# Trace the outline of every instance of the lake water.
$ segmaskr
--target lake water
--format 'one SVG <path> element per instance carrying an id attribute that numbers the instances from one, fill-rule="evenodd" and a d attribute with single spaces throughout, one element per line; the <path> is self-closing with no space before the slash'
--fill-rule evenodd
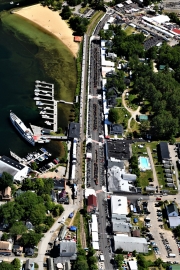
<path id="1" fill-rule="evenodd" d="M 11 14 L 8 12 L 1 13 L 0 30 L 0 117 L 0 155 L 9 155 L 9 149 L 22 156 L 43 146 L 40 144 L 34 148 L 23 140 L 12 125 L 9 119 L 9 111 L 12 110 L 28 127 L 28 123 L 48 127 L 43 122 L 33 99 L 34 95 L 34 90 L 35 80 L 44 80 L 55 84 L 55 98 L 61 98 L 69 101 L 73 101 L 74 94 L 76 83 L 76 66 L 75 61 L 66 47 L 58 40 L 54 37 L 50 35 L 42 29 L 17 15 Z M 71 114 L 72 105 L 59 104 L 58 113 L 58 125 L 64 129 L 67 127 L 69 118 Z M 61 142 L 52 142 L 45 147 L 56 156 L 60 156 L 62 147 Z M 0 10 L 8 7 L 10 2 L 0 1 Z M 66 71 L 71 69 L 72 73 L 68 72 L 66 78 L 64 75 Z"/>

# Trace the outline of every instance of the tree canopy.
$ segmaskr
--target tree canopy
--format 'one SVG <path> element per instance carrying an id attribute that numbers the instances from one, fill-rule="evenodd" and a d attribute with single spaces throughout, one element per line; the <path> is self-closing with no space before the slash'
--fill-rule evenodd
<path id="1" fill-rule="evenodd" d="M 9 186 L 12 187 L 13 183 L 13 178 L 9 173 L 5 172 L 3 172 L 1 177 L 0 178 L 0 189 L 2 190 Z"/>
<path id="2" fill-rule="evenodd" d="M 116 109 L 112 108 L 109 110 L 108 118 L 110 122 L 111 121 L 113 123 L 117 123 L 117 122 L 119 118 L 118 111 Z"/>
<path id="3" fill-rule="evenodd" d="M 84 18 L 82 18 L 77 16 L 75 17 L 71 17 L 69 21 L 70 27 L 75 31 L 76 35 L 80 35 L 81 36 L 87 31 L 87 27 L 89 23 L 88 19 Z"/>

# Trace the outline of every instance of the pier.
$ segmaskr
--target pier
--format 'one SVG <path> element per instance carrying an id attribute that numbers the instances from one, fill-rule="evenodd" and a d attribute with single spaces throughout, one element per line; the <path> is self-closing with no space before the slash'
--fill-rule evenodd
<path id="1" fill-rule="evenodd" d="M 20 163 L 24 163 L 24 160 L 17 155 L 13 152 L 10 150 L 10 155 Z"/>
<path id="2" fill-rule="evenodd" d="M 43 122 L 47 125 L 52 126 L 52 130 L 55 132 L 57 132 L 58 126 L 58 103 L 62 103 L 66 104 L 73 105 L 73 102 L 69 102 L 64 100 L 55 100 L 54 97 L 54 84 L 48 83 L 44 81 L 35 80 L 35 89 L 34 91 L 35 95 L 34 99 L 36 103 L 36 104 L 40 110 L 40 114 L 44 120 L 45 119 L 52 120 Z M 33 134 L 36 135 L 36 133 Z M 49 113 L 48 111 L 49 109 Z"/>
<path id="3" fill-rule="evenodd" d="M 66 136 L 48 135 L 42 134 L 43 128 L 38 126 L 32 125 L 30 123 L 30 126 L 33 132 L 34 136 L 42 137 L 47 139 L 64 140 L 68 140 L 68 137 Z M 51 131 L 49 128 L 49 132 Z"/>

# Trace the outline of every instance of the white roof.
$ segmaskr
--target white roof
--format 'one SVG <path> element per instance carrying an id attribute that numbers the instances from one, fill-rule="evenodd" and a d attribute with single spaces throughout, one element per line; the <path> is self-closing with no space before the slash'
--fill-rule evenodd
<path id="1" fill-rule="evenodd" d="M 92 232 L 98 232 L 98 227 L 97 218 L 95 214 L 92 214 L 92 221 L 91 225 L 92 227 L 91 228 Z"/>
<path id="2" fill-rule="evenodd" d="M 110 24 L 106 23 L 103 28 L 104 30 L 108 30 L 109 29 L 109 25 Z"/>
<path id="3" fill-rule="evenodd" d="M 115 5 L 119 8 L 123 7 L 124 5 L 120 3 L 120 4 Z"/>
<path id="4" fill-rule="evenodd" d="M 99 243 L 97 242 L 92 242 L 92 246 L 94 250 L 99 250 Z"/>
<path id="5" fill-rule="evenodd" d="M 110 23 L 114 22 L 115 18 L 111 16 L 108 21 L 108 23 Z"/>
<path id="6" fill-rule="evenodd" d="M 86 154 L 86 158 L 92 159 L 92 153 L 87 152 Z"/>
<path id="7" fill-rule="evenodd" d="M 119 236 L 114 236 L 114 249 L 116 250 L 120 248 L 121 248 L 125 251 L 132 252 L 134 250 L 138 251 L 136 252 L 147 253 L 148 251 L 148 247 L 147 240 L 144 238 L 131 237 Z"/>
<path id="8" fill-rule="evenodd" d="M 96 196 L 96 193 L 94 189 L 87 188 L 86 190 L 85 188 L 85 198 L 88 198 L 89 195 L 93 195 Z"/>
<path id="9" fill-rule="evenodd" d="M 92 241 L 94 242 L 98 242 L 99 241 L 98 236 L 98 232 L 92 232 Z"/>
<path id="10" fill-rule="evenodd" d="M 101 69 L 102 67 L 102 77 L 105 78 L 106 77 L 106 73 L 111 72 L 115 72 L 115 68 L 111 67 L 106 67 L 102 66 Z"/>
<path id="11" fill-rule="evenodd" d="M 102 66 L 113 67 L 115 66 L 115 63 L 111 61 L 105 59 L 107 58 L 105 58 L 106 54 L 105 49 L 102 49 L 101 47 L 101 64 Z"/>
<path id="12" fill-rule="evenodd" d="M 111 196 L 111 213 L 114 214 L 122 214 L 126 215 L 128 214 L 127 207 L 127 197 L 123 196 Z"/>
<path id="13" fill-rule="evenodd" d="M 160 15 L 157 16 L 153 17 L 152 16 L 152 20 L 159 24 L 163 24 L 163 23 L 171 21 L 170 20 L 170 18 L 166 15 L 162 15 L 164 14 Z"/>
<path id="14" fill-rule="evenodd" d="M 129 266 L 130 270 L 138 270 L 137 263 L 137 261 L 128 261 Z"/>
<path id="15" fill-rule="evenodd" d="M 106 40 L 101 40 L 101 47 L 105 47 Z"/>
<path id="16" fill-rule="evenodd" d="M 180 225 L 180 216 L 176 216 L 178 217 L 169 217 L 169 223 L 170 227 L 176 227 Z"/>
<path id="17" fill-rule="evenodd" d="M 107 82 L 107 80 L 108 79 L 104 78 L 102 80 L 102 90 L 105 91 L 106 90 L 105 86 Z"/>
<path id="18" fill-rule="evenodd" d="M 132 1 L 131 0 L 128 0 L 124 2 L 129 5 L 130 4 L 132 4 Z"/>

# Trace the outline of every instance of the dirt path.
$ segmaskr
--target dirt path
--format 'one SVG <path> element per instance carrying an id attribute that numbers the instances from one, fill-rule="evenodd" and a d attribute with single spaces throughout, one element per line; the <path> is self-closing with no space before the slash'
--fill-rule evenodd
<path id="1" fill-rule="evenodd" d="M 127 89 L 123 92 L 122 97 L 122 103 L 125 108 L 131 115 L 130 119 L 128 121 L 128 125 L 127 127 L 130 132 L 131 130 L 131 126 L 130 128 L 131 120 L 133 119 L 138 123 L 140 123 L 136 120 L 136 116 L 139 115 L 140 115 L 140 108 L 142 107 L 138 106 L 138 107 L 135 111 L 130 108 L 126 105 L 125 96 L 126 98 L 126 93 L 130 91 Z"/>
<path id="2" fill-rule="evenodd" d="M 87 247 L 86 242 L 86 237 L 85 233 L 84 228 L 83 216 L 81 214 L 80 217 L 80 221 L 81 235 L 81 244 L 83 248 L 86 248 Z"/>

